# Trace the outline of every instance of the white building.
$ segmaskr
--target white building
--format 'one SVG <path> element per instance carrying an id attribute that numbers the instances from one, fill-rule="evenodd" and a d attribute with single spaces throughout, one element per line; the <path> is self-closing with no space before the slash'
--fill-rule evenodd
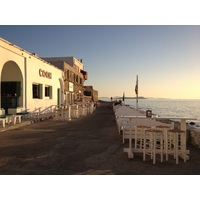
<path id="1" fill-rule="evenodd" d="M 19 47 L 1 38 L 0 39 L 0 82 L 1 86 L 0 88 L 1 92 L 0 101 L 0 115 L 4 112 L 3 109 L 8 113 L 15 113 L 25 111 L 31 112 L 38 109 L 43 110 L 54 105 L 61 105 L 64 101 L 64 91 L 63 70 L 57 68 L 46 61 L 38 57 L 37 54 L 30 53 Z"/>

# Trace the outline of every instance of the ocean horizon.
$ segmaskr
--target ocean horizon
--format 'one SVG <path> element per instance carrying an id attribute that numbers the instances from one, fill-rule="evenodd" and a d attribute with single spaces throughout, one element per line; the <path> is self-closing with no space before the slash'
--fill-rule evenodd
<path id="1" fill-rule="evenodd" d="M 188 117 L 197 118 L 197 120 L 192 120 L 195 122 L 200 125 L 200 99 L 181 99 L 153 98 L 147 98 L 145 99 L 139 99 L 138 102 L 138 109 L 141 110 L 145 110 L 150 109 L 155 114 L 160 116 L 179 117 Z M 131 107 L 136 108 L 136 99 L 126 99 L 125 97 L 125 102 L 122 102 L 126 105 L 128 105 Z M 102 97 L 104 98 L 99 98 L 99 100 L 110 102 L 111 102 L 111 98 Z"/>

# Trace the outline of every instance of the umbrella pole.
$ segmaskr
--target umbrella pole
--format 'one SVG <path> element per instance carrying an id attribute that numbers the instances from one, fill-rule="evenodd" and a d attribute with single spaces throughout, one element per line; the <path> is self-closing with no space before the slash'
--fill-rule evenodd
<path id="1" fill-rule="evenodd" d="M 138 110 L 138 96 L 137 94 L 136 101 L 136 110 Z"/>

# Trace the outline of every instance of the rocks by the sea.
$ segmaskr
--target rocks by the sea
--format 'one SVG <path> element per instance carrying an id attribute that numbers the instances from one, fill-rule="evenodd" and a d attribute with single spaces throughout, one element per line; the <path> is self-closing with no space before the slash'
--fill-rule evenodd
<path id="1" fill-rule="evenodd" d="M 191 139 L 191 143 L 195 146 L 199 148 L 200 148 L 200 133 L 194 130 L 192 130 L 190 131 Z"/>
<path id="2" fill-rule="evenodd" d="M 199 148 L 200 148 L 200 128 L 197 124 L 196 127 L 194 122 L 190 122 L 189 125 L 188 127 L 187 125 L 187 132 L 189 136 L 190 140 L 190 143 L 195 146 Z"/>

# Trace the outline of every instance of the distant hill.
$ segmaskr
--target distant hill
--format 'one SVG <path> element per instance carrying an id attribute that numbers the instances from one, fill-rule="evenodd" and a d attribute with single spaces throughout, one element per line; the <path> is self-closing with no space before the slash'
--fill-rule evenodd
<path id="1" fill-rule="evenodd" d="M 125 99 L 136 99 L 136 97 L 125 97 Z M 147 99 L 145 97 L 141 96 L 139 97 L 137 98 L 139 99 Z"/>
<path id="2" fill-rule="evenodd" d="M 124 97 L 116 96 L 111 98 L 113 98 L 113 100 L 117 99 L 121 99 Z M 110 99 L 110 97 L 99 97 L 99 99 Z M 136 99 L 136 97 L 125 97 L 125 99 Z M 148 99 L 142 96 L 139 96 L 138 99 Z"/>
<path id="3" fill-rule="evenodd" d="M 165 98 L 151 97 L 147 97 L 139 96 L 138 99 L 172 99 L 170 98 Z M 118 98 L 118 100 L 124 98 L 119 96 L 115 96 L 114 95 L 113 100 L 117 100 Z M 105 99 L 110 100 L 111 97 L 99 97 L 99 99 Z M 136 97 L 125 97 L 125 99 L 136 99 Z"/>

